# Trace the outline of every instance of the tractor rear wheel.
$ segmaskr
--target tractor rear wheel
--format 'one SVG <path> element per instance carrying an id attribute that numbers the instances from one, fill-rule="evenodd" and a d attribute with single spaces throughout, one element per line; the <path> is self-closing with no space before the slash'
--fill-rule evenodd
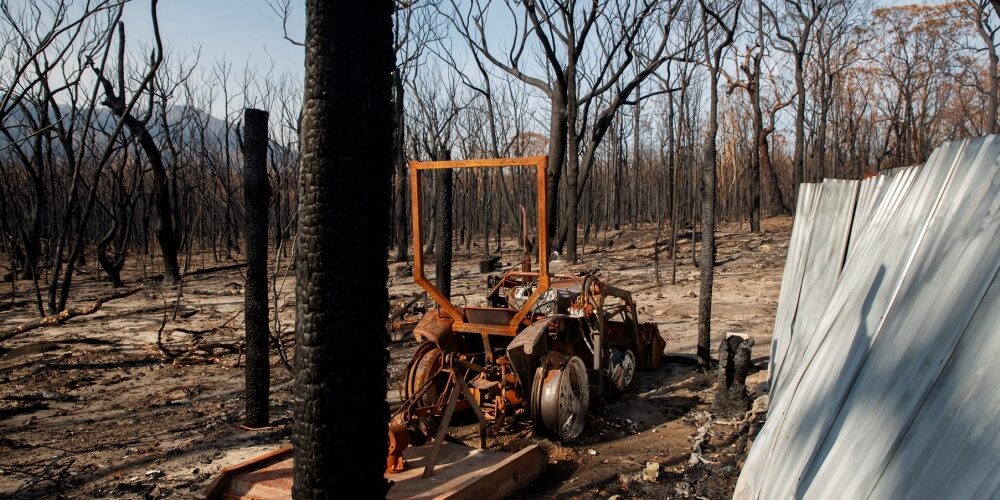
<path id="1" fill-rule="evenodd" d="M 541 366 L 537 371 L 532 385 L 531 414 L 537 428 L 542 427 L 562 441 L 567 442 L 574 440 L 582 433 L 586 419 L 589 402 L 589 387 L 586 367 L 579 357 L 573 356 L 568 358 L 561 368 L 547 370 Z"/>
<path id="2" fill-rule="evenodd" d="M 417 406 L 421 408 L 438 404 L 441 393 L 447 382 L 448 377 L 446 373 L 441 371 L 443 360 L 441 352 L 433 342 L 426 341 L 420 344 L 406 368 L 403 391 L 404 400 L 409 400 L 429 380 L 433 379 L 431 386 L 420 396 Z"/>

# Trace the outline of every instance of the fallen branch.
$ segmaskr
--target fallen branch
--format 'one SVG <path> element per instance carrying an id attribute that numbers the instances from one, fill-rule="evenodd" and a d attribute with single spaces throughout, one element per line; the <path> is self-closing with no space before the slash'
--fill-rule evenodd
<path id="1" fill-rule="evenodd" d="M 206 268 L 195 270 L 186 274 L 189 276 L 199 275 L 238 269 L 246 266 L 246 262 L 237 262 L 237 263 Z"/>
<path id="2" fill-rule="evenodd" d="M 140 291 L 144 288 L 140 286 L 127 291 L 103 295 L 97 299 L 95 303 L 86 309 L 77 309 L 75 308 L 67 309 L 57 314 L 38 319 L 28 321 L 14 328 L 0 332 L 0 342 L 8 340 L 16 336 L 41 327 L 47 326 L 60 325 L 75 317 L 93 314 L 99 310 L 105 302 L 130 296 Z"/>
<path id="3" fill-rule="evenodd" d="M 177 354 L 172 363 L 175 366 L 183 365 L 185 360 L 191 358 L 197 353 L 202 353 L 210 361 L 214 363 L 221 363 L 222 361 L 214 356 L 214 350 L 218 349 L 227 351 L 231 354 L 241 354 L 242 350 L 240 345 L 218 342 L 202 343 L 201 340 L 195 340 L 189 349 L 182 353 Z"/>
<path id="4" fill-rule="evenodd" d="M 184 276 L 194 276 L 232 270 L 236 269 L 240 269 L 246 266 L 246 262 L 238 262 L 236 263 L 223 265 L 199 269 L 185 273 Z M 158 281 L 163 279 L 162 273 L 145 277 L 145 281 Z"/>
<path id="5" fill-rule="evenodd" d="M 234 320 L 242 314 L 243 314 L 243 310 L 241 309 L 224 322 L 219 325 L 203 329 L 191 329 L 180 327 L 173 328 L 171 332 L 179 332 L 197 336 L 208 334 L 226 327 Z"/>
<path id="6" fill-rule="evenodd" d="M 724 259 L 715 261 L 715 266 L 720 266 L 734 261 L 741 258 L 741 251 Z"/>

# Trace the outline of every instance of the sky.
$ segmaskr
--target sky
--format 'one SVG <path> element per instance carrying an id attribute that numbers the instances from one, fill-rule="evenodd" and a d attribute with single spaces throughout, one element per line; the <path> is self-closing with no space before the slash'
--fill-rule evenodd
<path id="1" fill-rule="evenodd" d="M 266 0 L 161 0 L 158 5 L 161 33 L 165 41 L 174 51 L 185 52 L 201 47 L 201 63 L 212 64 L 223 57 L 240 69 L 245 62 L 266 70 L 273 62 L 276 73 L 291 71 L 301 75 L 303 71 L 303 50 L 284 39 L 281 18 L 271 10 Z M 126 6 L 123 18 L 130 37 L 149 41 L 153 39 L 148 0 L 133 0 Z M 298 40 L 304 39 L 304 0 L 292 0 L 293 12 L 288 26 L 291 38 Z M 875 2 L 881 5 L 909 4 L 909 0 L 882 0 Z"/>
<path id="2" fill-rule="evenodd" d="M 288 72 L 300 81 L 304 72 L 302 47 L 294 45 L 283 38 L 282 20 L 269 6 L 267 0 L 160 0 L 158 7 L 161 34 L 170 54 L 184 57 L 196 50 L 200 50 L 199 66 L 207 71 L 224 58 L 238 75 L 246 65 L 264 74 L 271 68 L 276 75 Z M 152 24 L 150 19 L 149 0 L 132 0 L 126 5 L 123 17 L 130 47 L 142 46 L 148 47 L 152 40 Z M 497 6 L 489 21 L 488 33 L 496 36 L 497 48 L 509 46 L 513 25 L 506 17 L 506 9 Z M 289 34 L 294 40 L 304 39 L 304 0 L 292 0 L 293 10 L 288 24 Z M 455 41 L 451 46 L 460 60 L 467 58 L 456 53 L 468 51 L 463 42 Z M 878 5 L 895 5 L 912 2 L 907 0 L 875 0 Z M 531 67 L 538 63 L 526 59 L 529 72 L 537 74 Z M 503 25 L 509 23 L 511 29 L 504 29 Z M 218 114 L 219 109 L 213 109 L 213 114 Z"/>
<path id="3" fill-rule="evenodd" d="M 161 35 L 165 44 L 176 53 L 188 53 L 200 48 L 200 65 L 209 66 L 225 58 L 237 70 L 246 64 L 266 72 L 272 65 L 276 74 L 288 71 L 298 75 L 303 74 L 303 48 L 292 44 L 283 38 L 281 18 L 269 8 L 265 0 L 160 0 L 157 10 Z M 130 42 L 152 41 L 152 25 L 148 0 L 132 0 L 125 8 L 123 19 Z M 304 2 L 292 2 L 296 4 L 289 25 L 290 36 L 298 41 L 304 37 L 304 6 Z"/>

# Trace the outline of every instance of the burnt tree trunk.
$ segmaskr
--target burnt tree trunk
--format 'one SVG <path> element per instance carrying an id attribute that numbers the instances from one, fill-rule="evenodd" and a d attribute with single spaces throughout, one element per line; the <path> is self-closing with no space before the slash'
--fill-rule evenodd
<path id="1" fill-rule="evenodd" d="M 267 266 L 268 254 L 268 210 L 271 191 L 267 175 L 268 112 L 255 109 L 246 109 L 244 115 L 244 191 L 245 213 L 245 249 L 248 269 L 246 277 L 245 296 L 245 333 L 246 355 L 245 380 L 245 425 L 252 427 L 265 427 L 269 422 L 268 397 L 270 376 Z"/>
<path id="2" fill-rule="evenodd" d="M 745 380 L 751 367 L 751 351 L 754 341 L 749 337 L 734 334 L 729 336 L 720 343 L 719 351 L 718 381 L 712 411 L 720 416 L 729 417 L 741 415 L 750 408 L 751 400 L 746 388 Z"/>
<path id="3" fill-rule="evenodd" d="M 639 212 L 640 208 L 639 200 L 640 196 L 640 149 L 641 97 L 641 84 L 635 88 L 635 113 L 633 117 L 633 173 L 631 181 L 633 190 L 632 195 L 632 218 L 631 222 L 633 231 L 638 229 Z"/>
<path id="4" fill-rule="evenodd" d="M 303 105 L 296 294 L 296 331 L 293 441 L 294 449 L 294 498 L 384 498 L 389 486 L 383 475 L 388 447 L 386 388 L 388 294 L 386 289 L 391 193 L 393 116 L 390 74 L 394 67 L 392 36 L 393 3 L 389 0 L 353 1 L 307 0 L 306 5 L 305 73 Z"/>
<path id="5" fill-rule="evenodd" d="M 111 82 L 100 73 L 98 77 L 105 93 L 104 104 L 120 119 L 138 141 L 149 162 L 152 173 L 152 200 L 157 214 L 156 229 L 157 240 L 160 245 L 164 268 L 163 281 L 167 284 L 173 284 L 180 281 L 180 271 L 177 258 L 177 241 L 173 222 L 174 218 L 166 170 L 161 151 L 149 130 L 146 121 L 138 119 L 132 115 L 126 104 L 124 85 L 119 78 L 119 86 L 117 94 Z M 119 71 L 124 72 L 124 28 L 120 23 L 119 28 L 121 40 L 119 51 Z M 65 304 L 65 298 L 60 301 Z"/>
<path id="6" fill-rule="evenodd" d="M 680 150 L 679 146 L 683 136 L 681 128 L 683 121 L 683 116 L 677 120 L 676 136 L 674 130 L 675 107 L 673 94 L 668 94 L 669 102 L 669 108 L 668 115 L 672 156 L 671 161 L 670 215 L 671 223 L 670 249 L 671 269 L 671 284 L 676 286 L 676 276 L 678 256 L 677 251 L 677 238 L 679 211 L 678 197 L 679 193 L 678 185 L 679 179 L 679 170 L 681 165 Z"/>
<path id="7" fill-rule="evenodd" d="M 400 70 L 397 68 L 393 71 L 395 131 L 394 136 L 395 170 L 394 197 L 395 202 L 394 209 L 395 224 L 396 254 L 395 260 L 399 262 L 407 262 L 408 254 L 408 236 L 406 196 L 408 188 L 407 181 L 407 167 L 404 146 L 405 121 L 404 98 L 404 86 Z"/>
<path id="8" fill-rule="evenodd" d="M 715 228 L 716 224 L 717 169 L 718 101 L 718 85 L 722 54 L 727 46 L 732 43 L 736 20 L 739 16 L 739 3 L 736 3 L 732 29 L 721 22 L 717 23 L 726 33 L 726 38 L 720 43 L 710 50 L 708 33 L 704 35 L 703 41 L 709 77 L 709 106 L 703 151 L 704 155 L 702 168 L 701 185 L 702 250 L 700 264 L 700 282 L 697 355 L 699 363 L 704 370 L 711 366 L 710 343 L 715 258 L 716 254 Z M 709 27 L 706 5 L 702 4 L 702 20 L 704 26 Z M 692 236 L 692 246 L 695 240 Z"/>
<path id="9" fill-rule="evenodd" d="M 132 203 L 130 198 L 131 194 L 127 192 L 123 185 L 125 170 L 129 163 L 127 149 L 124 149 L 122 159 L 112 179 L 113 212 L 111 214 L 111 226 L 108 231 L 97 244 L 97 261 L 107 274 L 115 289 L 125 286 L 121 279 L 121 272 L 123 268 L 131 234 L 131 224 L 129 224 L 131 213 L 130 207 Z"/>
<path id="10" fill-rule="evenodd" d="M 22 232 L 24 241 L 25 257 L 24 266 L 22 272 L 22 279 L 33 279 L 37 277 L 38 267 L 41 251 L 40 244 L 42 224 L 41 217 L 42 206 L 46 203 L 44 184 L 41 175 L 32 173 L 31 180 L 34 196 L 29 215 L 28 230 L 26 234 Z M 32 162 L 41 162 L 41 154 L 40 149 L 36 153 L 36 159 L 32 159 Z"/>
<path id="11" fill-rule="evenodd" d="M 110 229 L 97 244 L 97 259 L 100 266 L 107 274 L 109 280 L 114 288 L 119 288 L 125 286 L 121 279 L 121 271 L 124 263 L 124 259 L 113 259 L 109 254 L 109 247 L 111 243 L 115 238 L 120 226 L 117 220 L 114 220 Z"/>
<path id="12" fill-rule="evenodd" d="M 717 185 L 716 180 L 716 169 L 717 161 L 716 138 L 718 126 L 716 111 L 718 103 L 717 88 L 717 72 L 710 69 L 710 108 L 704 148 L 704 156 L 701 177 L 701 201 L 702 237 L 701 258 L 699 263 L 700 279 L 697 357 L 703 368 L 711 365 L 710 344 L 712 305 L 712 296 L 714 280 L 714 265 L 716 254 L 715 231 Z"/>
<path id="13" fill-rule="evenodd" d="M 568 136 L 568 129 L 566 120 L 567 104 L 566 90 L 557 80 L 553 85 L 551 95 L 550 128 L 548 150 L 548 162 L 546 174 L 546 223 L 550 251 L 556 249 L 558 236 L 557 232 L 560 182 L 566 155 Z"/>
<path id="14" fill-rule="evenodd" d="M 795 56 L 795 82 L 797 95 L 796 100 L 797 104 L 794 125 L 795 134 L 793 160 L 793 204 L 797 199 L 799 186 L 805 181 L 804 165 L 805 135 L 805 119 L 806 89 L 804 71 L 804 54 L 797 52 Z"/>
<path id="15" fill-rule="evenodd" d="M 149 161 L 152 173 L 153 188 L 152 197 L 157 216 L 155 227 L 156 236 L 162 253 L 164 270 L 163 281 L 167 284 L 172 284 L 180 281 L 180 270 L 177 257 L 177 249 L 167 174 L 160 150 L 145 124 L 129 114 L 119 115 L 131 133 L 138 137 L 138 141 Z M 124 100 L 121 106 L 114 105 L 109 107 L 117 114 L 120 108 L 124 113 Z"/>
<path id="16" fill-rule="evenodd" d="M 564 225 L 558 229 L 565 233 L 565 237 L 560 236 L 558 248 L 562 249 L 565 242 L 566 260 L 572 264 L 577 264 L 577 231 L 579 211 L 578 206 L 578 195 L 580 160 L 580 136 L 576 133 L 579 116 L 579 106 L 577 102 L 577 91 L 575 66 L 571 66 L 566 70 L 567 80 L 567 107 L 566 118 L 567 122 L 566 173 L 566 199 Z"/>
<path id="17" fill-rule="evenodd" d="M 751 231 L 755 233 L 761 233 L 761 143 L 763 139 L 763 113 L 760 96 L 762 65 L 764 54 L 763 12 L 762 5 L 758 4 L 757 25 L 757 44 L 759 48 L 753 54 L 750 66 L 743 68 L 748 77 L 747 90 L 749 91 L 752 109 L 753 131 L 753 146 L 751 150 L 751 165 L 750 180 L 751 202 L 750 219 Z"/>
<path id="18" fill-rule="evenodd" d="M 437 170 L 439 183 L 438 196 L 435 202 L 437 205 L 436 212 L 437 250 L 434 254 L 435 260 L 435 285 L 445 297 L 451 297 L 451 274 L 453 247 L 453 217 L 452 213 L 453 203 L 453 170 L 449 169 Z M 436 160 L 450 160 L 450 153 L 440 148 L 435 155 Z"/>
<path id="19" fill-rule="evenodd" d="M 781 189 L 780 182 L 771 160 L 768 136 L 773 131 L 773 127 L 768 127 L 762 133 L 758 147 L 760 158 L 761 170 L 767 182 L 764 183 L 771 205 L 771 214 L 781 214 L 788 213 L 790 210 Z"/>

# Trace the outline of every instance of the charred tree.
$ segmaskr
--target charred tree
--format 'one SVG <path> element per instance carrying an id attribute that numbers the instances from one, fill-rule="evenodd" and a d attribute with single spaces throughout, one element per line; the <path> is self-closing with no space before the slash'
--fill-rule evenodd
<path id="1" fill-rule="evenodd" d="M 97 243 L 97 260 L 115 289 L 124 286 L 121 276 L 130 242 L 133 235 L 133 226 L 130 222 L 132 217 L 135 193 L 135 185 L 130 189 L 125 186 L 126 170 L 130 165 L 128 152 L 128 148 L 123 148 L 121 160 L 112 178 L 112 199 L 111 208 L 106 209 L 111 220 L 110 228 Z"/>
<path id="2" fill-rule="evenodd" d="M 396 248 L 396 261 L 401 262 L 407 261 L 408 234 L 406 201 L 407 183 L 407 167 L 404 147 L 405 119 L 404 101 L 405 91 L 401 71 L 397 67 L 393 72 L 395 132 L 394 133 L 395 172 L 394 193 L 394 208 Z"/>
<path id="3" fill-rule="evenodd" d="M 805 120 L 807 91 L 806 72 L 806 63 L 815 23 L 826 7 L 826 0 L 782 0 L 784 11 L 779 16 L 765 1 L 757 4 L 767 11 L 773 22 L 774 33 L 780 43 L 777 47 L 791 56 L 794 64 L 794 78 L 796 98 L 796 113 L 794 123 L 795 134 L 793 160 L 793 171 L 794 185 L 792 201 L 797 200 L 797 191 L 800 184 L 805 181 Z M 786 33 L 782 28 L 783 23 L 787 24 L 791 32 Z"/>
<path id="4" fill-rule="evenodd" d="M 633 190 L 632 197 L 632 209 L 631 218 L 632 230 L 638 230 L 639 215 L 640 207 L 639 203 L 640 195 L 640 141 L 641 107 L 641 86 L 637 85 L 635 89 L 635 99 L 633 121 L 633 151 L 632 155 L 633 165 L 633 173 L 631 181 Z"/>
<path id="5" fill-rule="evenodd" d="M 751 208 L 750 221 L 752 233 L 761 233 L 761 153 L 763 137 L 763 116 L 760 101 L 760 85 L 761 63 L 763 56 L 763 34 L 762 26 L 758 25 L 758 43 L 761 47 L 752 58 L 752 69 L 747 70 L 750 77 L 750 90 L 753 113 L 753 135 L 754 141 L 751 150 L 751 180 L 750 184 L 751 196 Z"/>
<path id="6" fill-rule="evenodd" d="M 722 416 L 740 416 L 750 408 L 751 401 L 746 386 L 746 378 L 752 365 L 751 359 L 751 349 L 754 343 L 753 339 L 741 334 L 731 334 L 722 341 L 719 347 L 718 381 L 712 411 Z"/>
<path id="7" fill-rule="evenodd" d="M 435 285 L 445 297 L 451 297 L 451 274 L 453 251 L 453 172 L 450 168 L 437 171 L 439 188 L 437 192 L 436 209 L 437 250 L 434 254 L 435 258 Z M 435 160 L 450 160 L 450 153 L 440 148 L 435 154 Z"/>
<path id="8" fill-rule="evenodd" d="M 136 118 L 128 107 L 125 98 L 124 73 L 124 51 L 125 39 L 124 24 L 119 24 L 120 45 L 119 50 L 119 76 L 117 93 L 110 81 L 99 71 L 97 75 L 104 90 L 105 96 L 103 104 L 109 108 L 113 114 L 119 118 L 137 140 L 147 157 L 152 173 L 152 197 L 157 216 L 155 229 L 162 256 L 164 269 L 163 282 L 169 285 L 180 281 L 180 269 L 178 264 L 176 235 L 174 225 L 174 214 L 172 208 L 166 168 L 160 148 L 150 132 L 147 121 L 148 117 L 142 119 Z"/>
<path id="9" fill-rule="evenodd" d="M 709 106 L 703 151 L 702 182 L 701 186 L 702 202 L 701 210 L 702 218 L 702 252 L 700 262 L 700 283 L 697 356 L 700 365 L 705 369 L 711 365 L 710 346 L 713 283 L 716 252 L 715 232 L 717 183 L 717 169 L 718 101 L 718 86 L 722 55 L 733 40 L 741 4 L 740 0 L 720 8 L 707 5 L 706 0 L 701 0 L 702 14 L 702 21 L 705 27 L 703 42 L 705 61 L 709 77 Z M 722 39 L 711 43 L 712 32 L 721 31 Z M 727 24 L 726 18 L 732 14 L 731 24 Z"/>
<path id="10" fill-rule="evenodd" d="M 674 126 L 675 107 L 673 94 L 669 94 L 668 126 L 671 130 L 670 135 L 671 164 L 670 211 L 670 220 L 671 224 L 670 233 L 671 284 L 676 286 L 677 256 L 677 237 L 679 212 L 678 199 L 679 192 L 678 187 L 680 163 L 680 155 L 679 146 L 682 135 L 679 127 L 683 120 L 677 120 L 677 130 L 676 137 L 673 130 Z"/>
<path id="11" fill-rule="evenodd" d="M 759 153 L 761 174 L 766 182 L 762 182 L 767 192 L 771 205 L 771 213 L 787 213 L 791 211 L 788 205 L 787 197 L 783 194 L 775 166 L 772 162 L 768 137 L 775 131 L 777 111 L 790 104 L 791 100 L 784 103 L 778 102 L 769 108 L 769 125 L 762 128 L 759 142 L 757 148 Z"/>
<path id="12" fill-rule="evenodd" d="M 245 213 L 245 247 L 247 263 L 245 294 L 245 333 L 246 355 L 245 380 L 245 425 L 252 427 L 265 427 L 269 422 L 268 399 L 270 377 L 269 340 L 268 286 L 267 282 L 269 201 L 271 194 L 267 170 L 268 112 L 256 109 L 246 109 L 244 116 L 244 191 Z"/>
<path id="13" fill-rule="evenodd" d="M 392 151 L 393 119 L 391 76 L 394 65 L 392 38 L 393 1 L 381 0 L 365 2 L 310 0 L 306 1 L 305 75 L 301 143 L 300 193 L 296 279 L 296 375 L 294 391 L 294 498 L 384 497 L 389 487 L 383 475 L 388 447 L 386 388 L 388 294 L 386 289 L 393 155 Z"/>
<path id="14" fill-rule="evenodd" d="M 743 61 L 738 67 L 747 79 L 743 81 L 729 81 L 729 94 L 736 88 L 743 88 L 747 93 L 751 104 L 753 133 L 752 137 L 750 169 L 750 221 L 751 231 L 755 233 L 761 233 L 761 177 L 762 149 L 766 149 L 766 139 L 764 135 L 763 116 L 760 91 L 761 85 L 762 62 L 764 57 L 764 37 L 762 0 L 757 0 L 758 12 L 756 19 L 756 44 L 752 47 L 747 47 Z"/>
<path id="15" fill-rule="evenodd" d="M 41 101 L 36 112 L 39 118 L 37 121 L 26 106 L 22 105 L 24 120 L 33 129 L 39 131 L 31 140 L 26 140 L 31 149 L 27 152 L 23 151 L 13 131 L 0 120 L 0 130 L 7 142 L 10 150 L 24 168 L 30 189 L 31 195 L 27 221 L 17 225 L 16 229 L 24 250 L 18 249 L 21 259 L 21 279 L 37 279 L 39 260 L 42 254 L 41 241 L 44 208 L 49 202 L 45 188 L 45 172 L 43 131 L 49 127 L 47 120 L 49 112 L 48 101 Z"/>

